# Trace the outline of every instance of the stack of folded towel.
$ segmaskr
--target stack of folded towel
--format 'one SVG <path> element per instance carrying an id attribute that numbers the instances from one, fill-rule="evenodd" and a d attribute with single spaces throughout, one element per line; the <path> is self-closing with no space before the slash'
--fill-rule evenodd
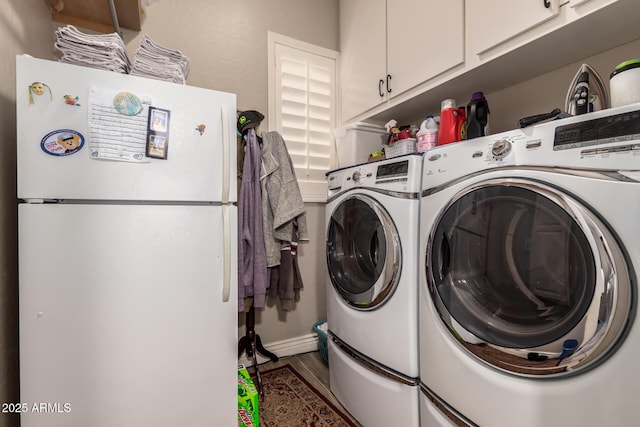
<path id="1" fill-rule="evenodd" d="M 189 59 L 178 50 L 169 49 L 156 43 L 149 36 L 144 35 L 136 52 L 133 64 L 127 55 L 123 40 L 117 33 L 94 35 L 83 33 L 70 24 L 58 29 L 56 33 L 57 39 L 55 46 L 62 53 L 61 62 L 135 75 L 182 84 L 186 83 L 189 70 Z"/>
<path id="2" fill-rule="evenodd" d="M 56 32 L 57 40 L 54 46 L 63 53 L 60 62 L 129 74 L 131 67 L 131 63 L 127 55 L 124 43 L 122 39 L 117 33 L 94 35 L 82 33 L 78 29 L 71 25 L 59 28 Z"/>
<path id="3" fill-rule="evenodd" d="M 130 74 L 177 83 L 185 84 L 189 69 L 189 59 L 178 50 L 169 49 L 159 45 L 146 35 L 144 35 L 136 52 L 132 68 Z"/>

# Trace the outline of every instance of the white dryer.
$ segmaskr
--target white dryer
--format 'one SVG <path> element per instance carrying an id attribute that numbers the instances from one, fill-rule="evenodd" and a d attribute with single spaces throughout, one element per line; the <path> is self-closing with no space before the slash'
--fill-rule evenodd
<path id="1" fill-rule="evenodd" d="M 328 270 L 327 303 L 329 334 L 328 346 L 331 390 L 347 410 L 363 425 L 369 427 L 387 427 L 393 425 L 418 426 L 418 404 L 418 267 L 419 213 L 422 166 L 422 154 L 413 154 L 332 171 L 328 175 L 328 195 L 326 221 L 326 257 Z"/>
<path id="2" fill-rule="evenodd" d="M 420 334 L 421 396 L 445 406 L 460 422 L 492 427 L 557 425 L 568 426 L 602 425 L 619 426 L 636 424 L 640 416 L 640 367 L 636 361 L 640 352 L 640 326 L 636 314 L 640 260 L 640 125 L 640 104 L 555 121 L 434 150 L 424 161 L 425 188 L 421 207 L 420 329 L 427 332 Z"/>

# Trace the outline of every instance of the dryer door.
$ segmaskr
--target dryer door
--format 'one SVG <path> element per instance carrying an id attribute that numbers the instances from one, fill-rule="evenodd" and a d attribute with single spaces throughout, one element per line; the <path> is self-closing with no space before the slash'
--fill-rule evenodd
<path id="1" fill-rule="evenodd" d="M 374 309 L 387 301 L 396 289 L 400 277 L 401 253 L 398 232 L 389 214 L 375 199 L 362 194 L 358 194 L 343 199 L 332 212 L 327 231 L 326 253 L 329 277 L 334 288 L 347 304 L 355 309 L 364 310 Z"/>
<path id="2" fill-rule="evenodd" d="M 631 308 L 632 294 L 627 265 L 622 250 L 605 225 L 582 204 L 551 187 L 521 179 L 505 179 L 481 182 L 458 193 L 443 210 L 430 235 L 426 261 L 428 282 L 433 301 L 448 330 L 469 352 L 495 367 L 520 375 L 555 375 L 576 372 L 601 360 L 616 344 L 624 331 Z"/>

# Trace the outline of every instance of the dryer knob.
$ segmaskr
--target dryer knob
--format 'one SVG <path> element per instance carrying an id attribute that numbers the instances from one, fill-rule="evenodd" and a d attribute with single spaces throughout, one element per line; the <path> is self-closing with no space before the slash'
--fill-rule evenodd
<path id="1" fill-rule="evenodd" d="M 352 175 L 352 178 L 354 182 L 358 182 L 360 181 L 361 173 L 358 171 L 354 171 Z"/>
<path id="2" fill-rule="evenodd" d="M 510 152 L 511 148 L 511 144 L 509 140 L 502 139 L 495 142 L 492 147 L 491 151 L 494 158 L 498 159 L 503 157 Z"/>

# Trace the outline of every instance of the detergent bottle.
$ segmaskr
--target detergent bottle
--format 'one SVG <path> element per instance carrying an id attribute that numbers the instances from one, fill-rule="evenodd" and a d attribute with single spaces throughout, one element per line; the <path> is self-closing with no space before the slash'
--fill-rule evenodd
<path id="1" fill-rule="evenodd" d="M 473 93 L 470 101 L 467 105 L 467 119 L 466 134 L 468 139 L 484 136 L 488 134 L 489 108 L 488 103 L 482 91 Z"/>
<path id="2" fill-rule="evenodd" d="M 438 125 L 433 116 L 429 115 L 421 124 L 419 131 L 416 133 L 417 141 L 417 152 L 423 152 L 433 148 L 438 145 Z"/>
<path id="3" fill-rule="evenodd" d="M 441 104 L 440 127 L 438 133 L 438 146 L 443 145 L 460 140 L 460 122 L 458 118 L 459 113 L 456 107 L 455 99 L 444 99 Z"/>
<path id="4" fill-rule="evenodd" d="M 457 111 L 458 113 L 457 118 L 458 136 L 456 140 L 459 141 L 467 139 L 467 121 L 466 106 L 461 106 L 463 107 L 458 107 Z"/>

